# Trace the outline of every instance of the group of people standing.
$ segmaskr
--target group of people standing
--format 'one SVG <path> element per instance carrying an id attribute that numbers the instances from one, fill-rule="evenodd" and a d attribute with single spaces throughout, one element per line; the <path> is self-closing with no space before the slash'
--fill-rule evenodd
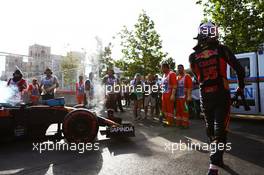
<path id="1" fill-rule="evenodd" d="M 182 65 L 178 65 L 178 73 L 177 75 L 174 71 L 170 70 L 169 64 L 165 62 L 163 62 L 161 66 L 162 71 L 164 74 L 162 80 L 162 113 L 163 115 L 166 119 L 166 123 L 169 127 L 170 126 L 174 123 L 174 116 L 176 116 L 176 126 L 179 126 L 184 128 L 188 128 L 189 126 L 189 116 L 188 103 L 192 101 L 192 79 L 190 75 L 185 73 L 184 66 Z"/>
<path id="2" fill-rule="evenodd" d="M 76 98 L 77 104 L 83 104 L 88 106 L 86 107 L 90 107 L 92 106 L 92 102 L 94 94 L 94 87 L 93 82 L 94 74 L 91 72 L 89 75 L 88 79 L 84 81 L 84 77 L 81 75 L 79 76 L 79 80 L 80 81 L 76 82 L 75 88 L 76 86 Z"/>
<path id="3" fill-rule="evenodd" d="M 177 75 L 174 71 L 170 70 L 169 64 L 164 61 L 161 65 L 161 69 L 164 74 L 161 80 L 158 75 L 148 74 L 145 78 L 138 73 L 136 73 L 134 77 L 130 82 L 125 84 L 125 88 L 120 88 L 121 83 L 122 84 L 118 78 L 114 76 L 113 70 L 109 69 L 107 75 L 103 78 L 103 82 L 106 86 L 106 107 L 108 111 L 108 115 L 111 116 L 113 115 L 119 105 L 120 110 L 123 111 L 121 100 L 122 99 L 121 94 L 125 99 L 126 101 L 133 101 L 133 113 L 135 121 L 148 118 L 155 119 L 155 117 L 160 118 L 165 118 L 164 124 L 167 126 L 171 126 L 174 124 L 181 127 L 185 128 L 189 128 L 189 119 L 188 104 L 186 104 L 192 100 L 191 94 L 192 90 L 192 79 L 190 75 L 185 73 L 184 66 L 182 65 L 178 65 L 178 71 Z M 144 118 L 142 115 L 140 110 L 144 109 Z M 129 105 L 129 102 L 125 103 Z"/>
<path id="4" fill-rule="evenodd" d="M 13 77 L 8 80 L 7 85 L 7 86 L 12 87 L 17 91 L 15 94 L 18 98 L 15 99 L 21 99 L 18 102 L 22 101 L 27 102 L 34 104 L 39 104 L 41 100 L 45 100 L 54 99 L 56 88 L 60 87 L 57 79 L 56 76 L 51 75 L 53 74 L 51 69 L 47 68 L 44 73 L 46 75 L 41 79 L 40 84 L 36 78 L 33 78 L 31 83 L 28 85 L 27 81 L 23 78 L 23 73 L 18 69 L 14 71 L 13 76 Z M 30 97 L 27 100 L 26 97 Z"/>

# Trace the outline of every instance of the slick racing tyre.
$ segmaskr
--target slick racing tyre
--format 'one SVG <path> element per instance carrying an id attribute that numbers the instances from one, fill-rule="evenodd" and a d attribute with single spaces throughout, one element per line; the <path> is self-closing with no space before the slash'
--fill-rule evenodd
<path id="1" fill-rule="evenodd" d="M 89 111 L 85 109 L 76 109 L 65 116 L 63 123 L 63 132 L 64 136 L 68 142 L 81 143 L 81 142 L 85 143 L 93 141 L 97 135 L 99 127 L 97 119 L 95 115 Z"/>

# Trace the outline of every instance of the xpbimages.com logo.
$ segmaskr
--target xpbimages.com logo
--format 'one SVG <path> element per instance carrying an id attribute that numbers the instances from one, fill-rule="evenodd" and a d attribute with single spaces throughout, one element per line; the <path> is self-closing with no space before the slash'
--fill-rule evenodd
<path id="1" fill-rule="evenodd" d="M 227 144 L 221 143 L 213 143 L 209 144 L 205 143 L 200 143 L 186 142 L 182 142 L 180 139 L 180 142 L 174 143 L 170 143 L 172 142 L 165 143 L 164 147 L 165 151 L 173 153 L 177 151 L 194 151 L 192 150 L 201 151 L 207 151 L 212 153 L 216 153 L 216 151 L 229 151 L 232 149 L 231 144 L 230 142 L 226 143 Z"/>
<path id="2" fill-rule="evenodd" d="M 225 28 L 223 27 L 213 26 L 209 28 L 205 27 L 204 28 L 202 27 L 198 29 L 198 33 L 201 34 L 206 35 L 206 36 L 210 34 L 210 37 L 217 37 L 219 33 L 219 32 L 224 31 L 225 31 L 225 35 L 231 34 L 231 27 L 227 27 Z"/>
<path id="3" fill-rule="evenodd" d="M 111 93 L 121 93 L 119 92 L 126 93 L 133 93 L 131 92 L 143 93 L 147 95 L 150 95 L 152 93 L 156 93 L 161 92 L 161 93 L 165 92 L 168 88 L 164 84 L 160 85 L 160 86 L 156 84 L 154 85 L 135 85 L 137 86 L 131 85 L 123 85 L 116 84 L 112 85 L 105 85 L 105 90 L 106 94 Z"/>
<path id="4" fill-rule="evenodd" d="M 46 151 L 76 151 L 81 154 L 87 151 L 98 151 L 99 149 L 99 143 L 72 143 L 58 142 L 46 141 L 48 142 L 38 143 L 32 143 L 33 149 L 31 150 L 39 152 L 40 154 Z"/>

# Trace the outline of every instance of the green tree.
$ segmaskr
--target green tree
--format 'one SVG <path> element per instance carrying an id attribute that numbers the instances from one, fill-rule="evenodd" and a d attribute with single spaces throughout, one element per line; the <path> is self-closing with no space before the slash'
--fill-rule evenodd
<path id="1" fill-rule="evenodd" d="M 168 58 L 164 60 L 169 64 L 171 70 L 175 70 L 176 68 L 176 64 L 173 58 L 171 57 Z"/>
<path id="2" fill-rule="evenodd" d="M 139 16 L 137 23 L 134 26 L 134 30 L 128 30 L 126 26 L 125 26 L 120 33 L 122 50 L 123 56 L 123 60 L 120 60 L 115 64 L 125 71 L 125 75 L 132 77 L 136 73 L 141 73 L 142 75 L 146 75 L 149 73 L 155 73 L 159 72 L 159 64 L 162 59 L 166 57 L 167 54 L 164 54 L 162 50 L 162 42 L 159 35 L 155 29 L 154 21 L 149 18 L 144 10 Z"/>
<path id="3" fill-rule="evenodd" d="M 101 38 L 97 36 L 95 37 L 96 43 L 96 53 L 95 53 L 90 56 L 91 58 L 90 62 L 92 65 L 92 69 L 91 67 L 92 72 L 96 73 L 96 74 L 98 73 L 100 77 L 104 76 L 102 75 L 105 68 L 103 57 L 103 43 Z"/>
<path id="4" fill-rule="evenodd" d="M 77 80 L 77 75 L 78 69 L 80 66 L 80 59 L 74 56 L 70 53 L 68 53 L 67 56 L 64 57 L 61 63 L 62 72 L 63 76 L 63 83 L 64 87 L 71 87 Z"/>
<path id="5" fill-rule="evenodd" d="M 96 43 L 96 53 L 92 54 L 90 57 L 90 63 L 92 63 L 92 71 L 95 72 L 99 71 L 99 76 L 102 77 L 103 77 L 106 72 L 107 68 L 113 68 L 114 64 L 114 61 L 112 57 L 112 47 L 113 47 L 111 42 L 106 46 L 104 48 L 103 44 L 102 39 L 97 36 L 95 37 Z"/>
<path id="6" fill-rule="evenodd" d="M 219 26 L 220 26 L 223 33 L 221 36 L 221 40 L 232 49 L 235 53 L 254 51 L 257 49 L 260 44 L 264 42 L 264 0 L 198 0 L 196 3 L 203 6 L 205 20 L 211 20 L 215 22 Z"/>
<path id="7" fill-rule="evenodd" d="M 102 63 L 106 65 L 106 68 L 111 67 L 109 68 L 113 68 L 114 64 L 114 61 L 112 57 L 112 46 L 111 42 L 105 47 L 104 48 L 102 56 Z"/>

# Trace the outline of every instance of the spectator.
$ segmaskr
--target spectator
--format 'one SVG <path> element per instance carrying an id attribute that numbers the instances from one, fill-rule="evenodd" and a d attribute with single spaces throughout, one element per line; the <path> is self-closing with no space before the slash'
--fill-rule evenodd
<path id="1" fill-rule="evenodd" d="M 117 83 L 117 79 L 114 75 L 114 70 L 112 69 L 108 69 L 107 74 L 103 79 L 103 83 L 105 84 L 106 88 L 106 106 L 109 119 L 114 118 L 114 112 L 117 107 L 116 106 L 116 99 L 115 86 Z"/>
<path id="2" fill-rule="evenodd" d="M 145 83 L 145 94 L 144 103 L 145 115 L 145 119 L 147 119 L 148 115 L 148 107 L 150 104 L 151 114 L 151 118 L 154 119 L 154 111 L 156 106 L 157 90 L 158 90 L 154 75 L 150 74 L 149 74 Z"/>
<path id="3" fill-rule="evenodd" d="M 84 104 L 85 98 L 85 85 L 83 80 L 83 76 L 81 76 L 83 75 L 79 76 L 79 82 L 76 82 L 76 96 L 77 104 Z"/>
<path id="4" fill-rule="evenodd" d="M 116 93 L 116 102 L 117 104 L 116 105 L 115 112 L 117 112 L 117 106 L 121 112 L 124 112 L 122 104 L 122 92 L 121 83 L 119 78 L 117 78 L 117 85 L 118 85 L 115 91 Z"/>
<path id="5" fill-rule="evenodd" d="M 141 114 L 140 116 L 142 106 L 143 104 L 143 89 L 144 85 L 141 79 L 141 75 L 138 73 L 136 73 L 134 78 L 131 82 L 131 86 L 133 87 L 133 91 L 130 96 L 131 96 L 131 98 L 134 102 L 134 106 L 133 110 L 134 116 L 135 121 L 141 119 Z"/>
<path id="6" fill-rule="evenodd" d="M 13 78 L 11 78 L 9 79 L 7 84 L 8 86 L 12 86 L 12 85 L 17 87 L 19 92 L 21 92 L 26 89 L 27 89 L 27 84 L 25 79 L 23 79 L 23 75 L 21 71 L 17 69 L 18 70 L 15 70 L 13 74 Z"/>
<path id="7" fill-rule="evenodd" d="M 47 68 L 44 73 L 45 74 L 47 75 L 41 79 L 41 83 L 40 85 L 42 100 L 47 100 L 56 98 L 55 97 L 55 92 L 57 87 L 58 89 L 59 85 L 58 81 L 56 77 L 57 76 L 53 76 L 52 73 L 51 69 Z"/>
<path id="8" fill-rule="evenodd" d="M 200 104 L 200 94 L 199 83 L 196 83 L 198 82 L 194 80 L 193 84 L 192 95 L 192 100 L 190 104 L 189 105 L 189 109 L 190 117 L 195 118 L 199 118 L 197 119 L 201 118 L 200 115 L 201 111 Z"/>
<path id="9" fill-rule="evenodd" d="M 38 82 L 36 78 L 33 78 L 32 82 L 29 86 L 28 89 L 28 93 L 30 100 L 30 102 L 34 105 L 38 104 L 39 103 L 40 95 L 40 87 Z"/>
<path id="10" fill-rule="evenodd" d="M 127 80 L 124 81 L 125 89 L 124 88 L 125 91 L 124 92 L 125 106 L 128 107 L 130 106 L 130 102 L 129 91 L 129 81 Z"/>
<path id="11" fill-rule="evenodd" d="M 16 87 L 17 91 L 15 95 L 14 94 L 14 99 L 17 99 L 13 102 L 17 103 L 19 101 L 26 101 L 22 98 L 27 88 L 27 83 L 25 79 L 23 79 L 23 75 L 21 71 L 18 69 L 16 70 L 15 70 L 13 74 L 13 78 L 10 78 L 7 83 L 7 86 L 11 86 Z"/>
<path id="12" fill-rule="evenodd" d="M 85 99 L 84 104 L 88 106 L 86 107 L 90 107 L 92 106 L 92 102 L 94 94 L 94 87 L 93 80 L 94 76 L 93 72 L 90 72 L 89 75 L 88 79 L 85 82 Z"/>
<path id="13" fill-rule="evenodd" d="M 159 76 L 157 73 L 155 76 L 155 80 L 158 87 L 159 88 L 158 91 L 156 99 L 155 113 L 157 117 L 161 117 L 160 114 L 161 109 L 162 105 L 161 101 L 162 101 L 161 85 L 161 80 L 160 82 Z"/>

